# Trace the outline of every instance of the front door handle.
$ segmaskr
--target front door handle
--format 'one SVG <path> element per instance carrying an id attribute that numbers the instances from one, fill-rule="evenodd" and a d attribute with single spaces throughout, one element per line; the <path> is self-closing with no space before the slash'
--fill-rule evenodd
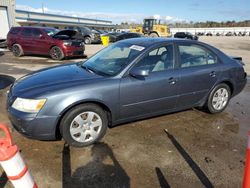
<path id="1" fill-rule="evenodd" d="M 168 80 L 168 81 L 170 85 L 174 85 L 177 81 L 178 80 L 172 77 L 171 76 Z"/>
<path id="2" fill-rule="evenodd" d="M 211 77 L 216 77 L 216 73 L 217 72 L 213 71 L 209 74 Z"/>

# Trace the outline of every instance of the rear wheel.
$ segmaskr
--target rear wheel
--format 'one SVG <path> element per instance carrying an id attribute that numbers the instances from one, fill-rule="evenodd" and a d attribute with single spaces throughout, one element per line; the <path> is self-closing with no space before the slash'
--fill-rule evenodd
<path id="1" fill-rule="evenodd" d="M 23 55 L 24 55 L 23 49 L 22 49 L 21 45 L 18 44 L 14 44 L 12 47 L 12 52 L 14 56 L 19 57 Z"/>
<path id="2" fill-rule="evenodd" d="M 231 91 L 228 85 L 223 83 L 218 85 L 211 91 L 211 92 L 208 99 L 206 106 L 206 107 L 210 113 L 214 114 L 215 113 L 219 113 L 223 111 L 227 106 L 229 102 L 231 95 Z"/>
<path id="3" fill-rule="evenodd" d="M 94 104 L 84 104 L 76 107 L 71 110 L 67 113 L 66 113 L 61 122 L 60 127 L 60 131 L 65 141 L 70 145 L 77 147 L 82 147 L 90 145 L 100 140 L 105 134 L 108 125 L 108 121 L 107 114 L 103 109 L 98 106 Z"/>
<path id="4" fill-rule="evenodd" d="M 148 36 L 153 37 L 158 37 L 160 36 L 156 33 L 150 33 L 150 35 Z"/>

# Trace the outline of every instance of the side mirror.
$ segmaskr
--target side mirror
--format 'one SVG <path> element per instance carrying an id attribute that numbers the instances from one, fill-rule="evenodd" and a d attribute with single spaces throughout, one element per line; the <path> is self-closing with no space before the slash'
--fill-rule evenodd
<path id="1" fill-rule="evenodd" d="M 130 75 L 136 78 L 143 78 L 148 76 L 149 74 L 149 70 L 144 69 L 140 68 L 132 68 L 134 69 L 130 70 Z"/>

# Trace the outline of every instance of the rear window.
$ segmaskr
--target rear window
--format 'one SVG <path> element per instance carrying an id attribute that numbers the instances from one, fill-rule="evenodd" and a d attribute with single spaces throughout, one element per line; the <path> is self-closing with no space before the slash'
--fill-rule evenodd
<path id="1" fill-rule="evenodd" d="M 33 29 L 32 32 L 34 37 L 38 37 L 37 38 L 41 36 L 39 35 L 42 35 L 41 31 L 38 29 Z"/>
<path id="2" fill-rule="evenodd" d="M 15 34 L 19 33 L 19 32 L 21 29 L 22 28 L 14 27 L 12 28 L 11 28 L 10 32 L 11 34 Z"/>
<path id="3" fill-rule="evenodd" d="M 201 47 L 202 46 L 194 45 L 179 45 L 179 49 L 181 61 L 181 67 L 188 67 L 205 65 L 209 64 L 213 64 L 217 63 L 217 58 L 213 53 L 208 50 Z"/>
<path id="4" fill-rule="evenodd" d="M 24 28 L 21 33 L 22 36 L 28 37 L 32 36 L 32 29 L 30 28 Z"/>

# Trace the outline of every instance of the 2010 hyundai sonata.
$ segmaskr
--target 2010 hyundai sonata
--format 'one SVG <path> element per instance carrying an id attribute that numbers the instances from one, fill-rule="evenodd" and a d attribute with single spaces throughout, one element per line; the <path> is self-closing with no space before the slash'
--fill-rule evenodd
<path id="1" fill-rule="evenodd" d="M 228 104 L 230 99 L 241 91 L 246 83 L 246 74 L 243 68 L 243 63 L 237 58 L 233 59 L 217 49 L 209 45 L 196 41 L 174 39 L 152 38 L 139 38 L 121 41 L 111 45 L 84 62 L 63 65 L 41 70 L 28 75 L 15 82 L 9 91 L 7 105 L 10 119 L 14 127 L 21 133 L 31 138 L 43 140 L 51 140 L 56 139 L 58 135 L 63 137 L 68 144 L 79 147 L 90 145 L 103 137 L 107 128 L 118 124 L 168 113 L 194 107 L 204 107 L 211 113 L 222 112 Z"/>

